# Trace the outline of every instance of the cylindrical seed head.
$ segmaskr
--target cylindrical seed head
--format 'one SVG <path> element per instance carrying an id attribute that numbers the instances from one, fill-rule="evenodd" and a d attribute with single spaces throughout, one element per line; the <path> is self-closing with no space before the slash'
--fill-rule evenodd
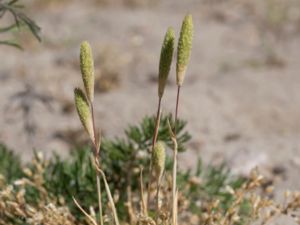
<path id="1" fill-rule="evenodd" d="M 94 134 L 93 125 L 92 116 L 89 104 L 83 91 L 79 88 L 75 88 L 74 90 L 75 104 L 80 120 L 83 126 L 89 135 L 92 140 L 94 140 Z"/>
<path id="2" fill-rule="evenodd" d="M 177 85 L 180 86 L 182 85 L 184 78 L 187 66 L 189 62 L 190 58 L 192 45 L 193 35 L 193 25 L 192 16 L 190 15 L 186 15 L 183 21 L 178 42 L 177 57 L 177 64 L 176 69 L 177 81 Z"/>
<path id="3" fill-rule="evenodd" d="M 154 146 L 154 147 L 152 155 L 153 169 L 154 167 L 156 178 L 159 179 L 160 179 L 164 171 L 165 165 L 166 154 L 165 147 L 164 143 L 160 141 L 158 141 Z"/>
<path id="4" fill-rule="evenodd" d="M 90 44 L 86 41 L 83 41 L 80 48 L 80 65 L 82 76 L 83 81 L 87 96 L 89 101 L 92 102 L 93 102 L 94 96 L 94 64 L 92 52 Z"/>
<path id="5" fill-rule="evenodd" d="M 159 66 L 159 77 L 158 94 L 160 98 L 163 96 L 164 91 L 167 79 L 169 74 L 173 56 L 174 48 L 175 37 L 175 33 L 172 27 L 169 27 L 165 35 L 161 50 Z"/>

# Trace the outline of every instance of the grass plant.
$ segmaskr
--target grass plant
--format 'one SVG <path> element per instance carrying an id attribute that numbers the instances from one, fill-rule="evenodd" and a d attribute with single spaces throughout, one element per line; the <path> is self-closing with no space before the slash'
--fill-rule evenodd
<path id="1" fill-rule="evenodd" d="M 184 129 L 186 123 L 178 118 L 180 90 L 183 85 L 191 53 L 193 33 L 192 15 L 187 15 L 183 21 L 178 41 L 176 70 L 177 92 L 174 120 L 170 114 L 161 114 L 162 99 L 172 63 L 175 39 L 175 35 L 172 27 L 167 30 L 162 46 L 158 76 L 158 104 L 156 117 L 147 117 L 138 125 L 129 126 L 125 131 L 125 137 L 111 140 L 102 139 L 99 131 L 96 126 L 94 107 L 95 100 L 94 91 L 95 78 L 94 71 L 94 61 L 91 46 L 87 41 L 82 42 L 80 50 L 80 66 L 84 89 L 74 88 L 74 95 L 75 104 L 79 118 L 91 142 L 91 146 L 72 152 L 68 159 L 62 160 L 58 155 L 48 160 L 44 158 L 42 154 L 36 152 L 31 163 L 22 166 L 19 159 L 4 146 L 0 146 L 0 225 L 21 224 L 34 225 L 38 224 L 55 225 L 83 224 L 102 225 L 106 224 L 171 225 L 183 224 L 224 225 L 237 225 L 257 223 L 262 225 L 269 224 L 279 215 L 289 216 L 299 223 L 300 196 L 298 192 L 285 192 L 285 202 L 275 202 L 269 195 L 273 189 L 265 183 L 264 178 L 254 169 L 248 178 L 233 177 L 224 166 L 204 168 L 200 159 L 195 171 L 177 171 L 178 153 L 185 150 L 186 144 L 191 136 Z M 167 153 L 168 149 L 172 151 L 171 156 Z M 106 190 L 102 192 L 101 186 Z"/>

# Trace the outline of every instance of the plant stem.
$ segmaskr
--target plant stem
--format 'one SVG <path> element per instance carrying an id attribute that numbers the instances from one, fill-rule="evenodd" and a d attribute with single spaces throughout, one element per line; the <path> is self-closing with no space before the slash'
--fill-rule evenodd
<path id="1" fill-rule="evenodd" d="M 153 149 L 155 144 L 157 140 L 159 127 L 161 112 L 161 102 L 162 98 L 160 97 L 158 102 L 158 106 L 156 118 L 156 121 L 154 134 L 152 142 L 152 151 L 153 153 Z"/>
<path id="2" fill-rule="evenodd" d="M 146 215 L 147 213 L 147 209 L 145 208 L 147 208 L 144 196 L 143 178 L 143 168 L 140 168 L 140 190 L 141 206 L 141 213 L 142 215 Z"/>
<path id="3" fill-rule="evenodd" d="M 175 139 L 176 137 L 176 128 L 178 117 L 179 102 L 180 91 L 180 87 L 182 87 L 178 85 L 177 92 L 176 103 L 175 118 L 174 131 Z"/>
<path id="4" fill-rule="evenodd" d="M 98 201 L 99 213 L 100 221 L 100 225 L 103 225 L 103 218 L 102 214 L 103 216 L 102 207 L 101 192 L 101 186 L 100 177 L 98 173 L 98 171 L 96 177 L 97 181 L 97 185 Z"/>
<path id="5" fill-rule="evenodd" d="M 178 147 L 176 137 L 173 137 L 172 139 L 174 144 L 173 157 L 173 164 L 172 187 L 172 225 L 177 225 L 177 203 L 176 192 L 177 174 L 177 149 Z"/>
<path id="6" fill-rule="evenodd" d="M 111 194 L 109 186 L 107 182 L 106 177 L 103 171 L 98 167 L 96 167 L 98 172 L 100 173 L 103 179 L 105 187 L 107 194 L 112 210 L 115 222 L 116 225 L 120 225 L 119 220 L 117 214 L 116 208 Z"/>
<path id="7" fill-rule="evenodd" d="M 157 181 L 157 185 L 156 196 L 156 224 L 158 224 L 159 216 L 159 199 L 160 189 L 161 179 L 160 177 Z"/>
<path id="8" fill-rule="evenodd" d="M 97 154 L 99 150 L 96 148 L 98 148 L 97 145 L 96 130 L 95 123 L 94 112 L 94 108 L 92 103 L 90 103 L 92 117 L 93 129 L 94 136 L 92 141 L 94 146 L 94 152 L 95 158 L 98 158 L 98 154 Z"/>
<path id="9" fill-rule="evenodd" d="M 156 120 L 154 133 L 152 141 L 151 152 L 151 156 L 152 156 L 153 152 L 154 146 L 157 140 L 159 127 L 161 115 L 161 102 L 162 98 L 160 96 L 159 98 L 157 110 Z M 150 204 L 150 193 L 151 185 L 153 177 L 152 174 L 153 172 L 152 157 L 151 158 L 150 161 L 150 171 L 149 182 L 147 190 L 147 208 L 146 210 L 147 212 Z"/>
<path id="10" fill-rule="evenodd" d="M 94 154 L 95 160 L 99 167 L 100 167 L 100 160 L 99 155 L 100 147 L 100 143 L 96 143 L 101 141 L 96 138 L 96 131 L 94 115 L 94 108 L 92 103 L 90 103 L 91 107 L 92 118 L 93 124 L 94 138 L 93 142 L 94 148 Z M 100 179 L 99 172 L 96 171 L 97 190 L 98 200 L 99 215 L 100 225 L 102 225 L 104 224 L 103 219 L 102 202 L 101 184 Z"/>
<path id="11" fill-rule="evenodd" d="M 177 160 L 178 146 L 176 134 L 176 128 L 178 117 L 179 102 L 180 90 L 180 85 L 178 85 L 177 91 L 176 104 L 175 115 L 175 119 L 174 130 L 172 139 L 174 144 L 173 157 L 173 162 L 172 189 L 172 225 L 177 225 L 177 213 L 178 201 L 176 196 L 177 188 L 176 190 L 177 182 Z"/>
<path id="12" fill-rule="evenodd" d="M 101 169 L 100 164 L 100 159 L 99 155 L 100 147 L 100 141 L 96 136 L 95 122 L 94 115 L 94 110 L 93 105 L 91 102 L 91 107 L 93 126 L 94 134 L 94 138 L 93 142 L 95 150 L 94 152 L 95 162 L 95 166 L 97 174 L 97 177 L 99 177 L 99 173 L 102 176 L 107 194 L 112 209 L 115 222 L 115 225 L 120 225 L 115 206 L 110 190 L 109 186 L 107 182 L 106 177 L 104 173 Z M 103 225 L 102 206 L 102 202 L 101 204 L 102 199 L 101 197 L 101 193 L 100 178 L 98 183 L 97 181 L 97 187 L 99 207 L 100 219 L 100 224 Z"/>
<path id="13" fill-rule="evenodd" d="M 84 215 L 91 221 L 93 225 L 97 225 L 96 221 L 93 219 L 94 218 L 90 216 L 80 205 L 74 197 L 72 197 L 75 204 Z"/>

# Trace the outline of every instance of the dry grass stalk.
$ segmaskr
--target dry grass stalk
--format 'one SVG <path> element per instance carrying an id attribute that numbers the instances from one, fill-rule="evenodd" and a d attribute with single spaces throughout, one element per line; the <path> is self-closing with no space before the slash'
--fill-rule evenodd
<path id="1" fill-rule="evenodd" d="M 112 210 L 115 222 L 116 225 L 119 225 L 120 224 L 119 221 L 116 208 L 114 202 L 109 186 L 107 182 L 106 177 L 103 171 L 99 168 L 97 164 L 96 163 L 96 168 L 97 170 L 101 175 L 103 179 L 105 187 Z"/>
<path id="2" fill-rule="evenodd" d="M 18 218 L 24 218 L 24 223 L 32 225 L 44 224 L 51 225 L 61 225 L 59 224 L 71 225 L 75 224 L 76 220 L 71 214 L 67 206 L 58 206 L 59 203 L 48 193 L 44 186 L 44 171 L 47 164 L 43 158 L 42 154 L 38 154 L 32 162 L 33 168 L 24 168 L 25 177 L 17 180 L 11 185 L 6 183 L 3 177 L 1 184 L 0 189 L 0 225 L 13 225 L 13 221 Z M 34 188 L 38 191 L 40 198 L 38 204 L 29 204 L 25 197 L 27 188 Z M 60 203 L 64 202 L 62 198 Z"/>

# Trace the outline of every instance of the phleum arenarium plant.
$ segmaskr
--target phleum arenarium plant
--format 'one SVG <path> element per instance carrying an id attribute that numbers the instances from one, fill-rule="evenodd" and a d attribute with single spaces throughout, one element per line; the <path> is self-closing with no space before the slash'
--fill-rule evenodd
<path id="1" fill-rule="evenodd" d="M 286 192 L 283 203 L 275 202 L 270 196 L 272 188 L 257 171 L 253 170 L 249 177 L 244 179 L 229 179 L 229 172 L 222 167 L 211 167 L 203 173 L 201 163 L 198 164 L 195 172 L 187 171 L 177 171 L 177 154 L 189 138 L 187 133 L 181 133 L 185 123 L 177 119 L 179 92 L 177 96 L 175 118 L 175 124 L 171 125 L 169 116 L 161 116 L 160 107 L 156 118 L 145 118 L 139 126 L 130 126 L 125 132 L 125 139 L 104 140 L 101 146 L 101 157 L 105 156 L 100 165 L 100 136 L 95 126 L 93 100 L 94 102 L 93 61 L 91 47 L 86 41 L 81 46 L 80 59 L 84 90 L 78 88 L 74 90 L 76 107 L 81 122 L 93 144 L 92 161 L 89 157 L 90 153 L 85 149 L 72 152 L 69 159 L 62 160 L 58 157 L 49 161 L 45 160 L 41 154 L 35 154 L 34 160 L 25 167 L 21 166 L 20 161 L 0 144 L 0 225 L 35 225 L 39 224 L 52 225 L 91 224 L 95 225 L 112 222 L 103 219 L 100 181 L 101 177 L 105 186 L 106 196 L 111 206 L 105 208 L 112 211 L 115 225 L 119 224 L 118 215 L 114 204 L 116 200 L 119 212 L 123 213 L 123 224 L 156 225 L 175 225 L 179 223 L 183 225 L 241 225 L 255 223 L 261 225 L 273 224 L 273 219 L 281 215 L 287 216 L 299 223 L 300 197 L 299 192 Z M 162 98 L 171 64 L 174 45 L 174 36 L 173 31 L 169 29 L 164 40 L 160 62 L 159 77 L 159 98 Z M 179 40 L 178 48 L 182 48 L 177 58 L 177 65 L 183 65 L 185 71 L 188 64 L 186 56 L 190 54 L 192 31 L 192 16 L 187 16 L 184 20 Z M 150 181 L 148 185 L 148 201 L 151 197 L 151 192 L 156 192 L 155 198 L 151 199 L 154 204 L 148 206 L 146 202 L 143 178 L 146 170 Z M 100 217 L 98 222 L 93 204 L 94 199 L 92 194 L 98 192 L 99 213 Z M 81 197 L 79 202 L 73 198 L 76 205 L 82 213 L 78 214 L 73 203 L 70 196 Z M 169 158 L 166 153 L 167 147 L 173 148 L 173 158 Z M 142 156 L 138 153 L 149 150 L 150 154 Z M 148 165 L 149 157 L 151 162 L 151 169 L 141 168 Z M 110 183 L 115 196 L 111 194 L 108 182 Z M 178 84 L 179 89 L 183 84 L 183 79 Z M 185 39 L 189 40 L 188 45 L 184 44 Z M 90 213 L 84 210 L 90 206 Z M 185 75 L 185 73 L 176 73 L 176 75 Z M 107 180 L 103 170 L 108 174 Z M 85 221 L 80 215 L 84 214 Z"/>
<path id="2" fill-rule="evenodd" d="M 175 37 L 174 30 L 170 27 L 167 31 L 164 38 L 161 50 L 158 75 L 158 104 L 156 120 L 152 141 L 150 168 L 149 181 L 147 191 L 147 205 L 144 199 L 142 173 L 141 176 L 141 200 L 143 209 L 138 220 L 140 224 L 146 219 L 153 220 L 149 216 L 149 210 L 151 195 L 151 186 L 153 179 L 153 172 L 156 184 L 156 214 L 155 223 L 159 224 L 160 207 L 159 203 L 160 187 L 165 167 L 165 160 L 166 156 L 164 143 L 157 141 L 161 115 L 161 104 L 172 62 L 174 49 Z M 86 42 L 82 42 L 80 50 L 80 64 L 85 93 L 77 87 L 74 92 L 75 96 L 75 102 L 78 114 L 83 126 L 89 135 L 94 147 L 94 161 L 97 174 L 97 185 L 100 216 L 100 224 L 103 225 L 102 204 L 101 188 L 99 175 L 102 175 L 109 201 L 111 205 L 116 225 L 119 224 L 118 218 L 113 199 L 104 173 L 100 165 L 100 137 L 96 132 L 93 103 L 94 97 L 94 66 L 91 46 Z M 181 29 L 178 46 L 176 77 L 178 88 L 177 96 L 174 128 L 169 124 L 169 131 L 173 145 L 173 161 L 172 184 L 172 203 L 169 204 L 172 217 L 171 225 L 177 225 L 178 201 L 178 190 L 176 186 L 177 180 L 177 158 L 178 146 L 176 134 L 177 114 L 178 114 L 179 94 L 180 87 L 182 86 L 183 80 L 190 56 L 193 32 L 192 15 L 187 15 L 184 19 Z M 78 207 L 93 224 L 97 224 L 96 220 L 84 210 L 74 198 L 74 202 Z M 136 221 L 136 216 L 129 213 L 132 221 Z M 128 206 L 130 213 L 132 207 L 129 200 Z M 127 192 L 130 196 L 131 191 Z"/>
<path id="3" fill-rule="evenodd" d="M 172 213 L 172 224 L 177 225 L 178 221 L 177 217 L 178 201 L 178 190 L 176 189 L 177 177 L 177 158 L 178 146 L 176 134 L 176 127 L 178 116 L 179 103 L 180 89 L 183 84 L 184 79 L 187 67 L 189 63 L 191 52 L 193 36 L 193 23 L 191 15 L 186 15 L 182 23 L 177 49 L 177 59 L 176 70 L 177 92 L 175 112 L 175 123 L 173 131 L 170 126 L 170 132 L 171 138 L 174 144 L 173 155 L 173 169 L 172 192 L 172 206 L 173 204 Z"/>
<path id="4" fill-rule="evenodd" d="M 106 223 L 102 211 L 102 198 L 100 181 L 102 177 L 115 224 L 120 225 L 114 201 L 121 198 L 111 194 L 108 180 L 117 194 L 125 195 L 124 186 L 118 186 L 124 179 L 123 174 L 117 174 L 116 160 L 128 160 L 117 170 L 125 170 L 127 186 L 126 188 L 127 202 L 122 195 L 120 203 L 126 208 L 129 224 L 174 225 L 181 224 L 232 225 L 248 224 L 260 218 L 263 225 L 270 223 L 278 215 L 287 215 L 299 222 L 299 218 L 295 213 L 300 209 L 300 193 L 285 193 L 286 204 L 278 204 L 269 199 L 256 194 L 258 188 L 265 186 L 263 177 L 254 170 L 248 179 L 236 182 L 226 182 L 227 176 L 220 170 L 213 169 L 206 184 L 200 177 L 201 169 L 199 165 L 194 176 L 190 172 L 182 173 L 177 170 L 177 154 L 181 144 L 188 139 L 185 135 L 179 135 L 183 125 L 178 121 L 179 91 L 183 83 L 189 61 L 192 43 L 193 29 L 192 17 L 188 14 L 183 22 L 177 47 L 178 51 L 176 67 L 177 92 L 175 116 L 175 122 L 171 126 L 169 118 L 161 117 L 161 102 L 172 63 L 175 36 L 172 28 L 168 29 L 163 42 L 159 66 L 158 78 L 158 90 L 159 104 L 155 120 L 144 119 L 141 128 L 132 126 L 126 131 L 129 141 L 119 140 L 105 143 L 101 148 L 111 159 L 100 160 L 100 135 L 95 126 L 94 111 L 94 69 L 92 51 L 88 42 L 83 42 L 80 49 L 80 63 L 84 89 L 75 88 L 74 92 L 76 109 L 81 122 L 93 145 L 92 160 L 86 162 L 80 161 L 88 157 L 78 157 L 80 162 L 68 167 L 62 167 L 60 162 L 49 167 L 47 162 L 39 154 L 33 163 L 34 167 L 24 168 L 23 174 L 27 177 L 15 181 L 13 186 L 6 186 L 5 179 L 0 174 L 0 224 L 21 224 L 25 221 L 29 224 L 45 224 L 49 225 L 72 224 L 77 224 L 76 218 L 68 208 L 63 198 L 53 199 L 53 195 L 48 193 L 53 187 L 57 190 L 57 183 L 51 185 L 47 184 L 58 170 L 67 170 L 57 174 L 65 182 L 67 173 L 78 172 L 78 167 L 87 168 L 84 164 L 89 163 L 88 170 L 79 175 L 79 180 L 92 180 L 86 177 L 86 173 L 93 174 L 96 178 L 99 212 L 100 217 L 97 222 L 95 210 L 91 206 L 89 214 L 80 202 L 73 198 L 75 204 L 85 217 L 88 224 L 98 225 Z M 136 160 L 142 165 L 146 165 L 137 153 L 138 149 L 148 149 L 151 155 L 147 193 L 147 202 L 146 204 L 143 176 L 143 167 L 136 171 Z M 166 151 L 167 146 L 173 148 L 173 159 L 168 158 Z M 138 172 L 140 173 L 138 185 L 132 181 Z M 107 179 L 103 170 L 107 171 L 108 167 L 111 171 Z M 139 186 L 140 193 L 131 190 L 135 186 Z M 137 205 L 136 197 L 140 197 L 140 210 Z M 269 193 L 271 187 L 261 189 Z M 152 199 L 151 192 L 156 192 L 155 198 Z M 166 129 L 170 136 L 166 141 Z M 152 137 L 148 134 L 149 130 L 153 130 Z M 111 151 L 122 150 L 114 155 Z M 52 178 L 53 182 L 60 180 Z M 198 206 L 195 201 L 201 201 Z M 47 169 L 55 173 L 48 173 Z M 118 175 L 122 177 L 115 180 Z M 109 167 L 109 162 L 114 165 Z M 74 183 L 71 177 L 70 183 Z M 151 205 L 151 201 L 156 203 Z M 29 195 L 25 192 L 29 191 Z"/>
<path id="5" fill-rule="evenodd" d="M 180 88 L 182 86 L 184 78 L 189 61 L 191 52 L 193 33 L 193 24 L 191 15 L 186 15 L 183 21 L 180 33 L 177 49 L 176 79 L 178 88 L 177 92 L 175 116 L 175 124 L 173 128 L 169 125 L 169 131 L 171 139 L 173 143 L 173 161 L 172 184 L 172 203 L 169 204 L 172 217 L 171 225 L 177 225 L 178 203 L 178 190 L 176 186 L 177 180 L 177 160 L 178 144 L 176 134 L 176 127 L 177 121 L 179 100 Z M 175 36 L 173 29 L 169 28 L 165 36 L 162 47 L 160 58 L 159 68 L 158 89 L 159 102 L 157 111 L 156 124 L 153 137 L 152 146 L 152 159 L 150 163 L 150 181 L 148 185 L 148 191 L 147 209 L 149 209 L 151 194 L 151 184 L 152 180 L 154 163 L 156 164 L 156 169 L 158 168 L 157 163 L 164 161 L 165 155 L 162 143 L 157 143 L 157 136 L 160 123 L 161 111 L 161 102 L 164 92 L 172 61 L 174 48 Z M 159 200 L 159 195 L 162 173 L 163 169 L 161 167 L 161 174 L 156 175 L 157 184 L 156 191 L 156 224 L 159 224 L 158 218 L 160 213 Z M 144 216 L 148 216 L 147 212 Z"/>
<path id="6" fill-rule="evenodd" d="M 158 102 L 156 120 L 155 128 L 152 140 L 152 151 L 151 149 L 152 154 L 153 154 L 155 143 L 156 145 L 161 116 L 161 105 L 162 99 L 169 74 L 171 66 L 173 55 L 174 49 L 175 35 L 174 31 L 172 27 L 169 27 L 165 35 L 162 46 L 161 51 L 159 64 L 158 81 Z M 149 207 L 150 201 L 150 185 L 152 181 L 152 159 L 150 162 L 150 184 L 148 184 L 148 188 L 147 207 Z"/>
<path id="7" fill-rule="evenodd" d="M 105 174 L 101 168 L 100 155 L 100 147 L 101 141 L 99 132 L 96 131 L 94 115 L 94 108 L 93 104 L 94 96 L 94 65 L 92 51 L 90 46 L 88 42 L 84 41 L 81 45 L 80 52 L 80 66 L 82 75 L 82 79 L 84 84 L 85 93 L 79 88 L 75 88 L 74 92 L 75 100 L 75 105 L 81 122 L 83 126 L 87 132 L 91 141 L 93 145 L 93 160 L 96 172 L 97 187 L 98 199 L 99 215 L 99 219 L 100 225 L 103 225 L 102 198 L 101 189 L 100 175 L 102 177 L 105 187 L 112 211 L 116 225 L 119 225 L 119 220 L 109 186 L 108 186 Z M 77 206 L 83 213 L 92 223 L 92 224 L 97 225 L 96 219 L 94 218 L 81 207 L 77 200 L 73 197 L 74 202 Z"/>

